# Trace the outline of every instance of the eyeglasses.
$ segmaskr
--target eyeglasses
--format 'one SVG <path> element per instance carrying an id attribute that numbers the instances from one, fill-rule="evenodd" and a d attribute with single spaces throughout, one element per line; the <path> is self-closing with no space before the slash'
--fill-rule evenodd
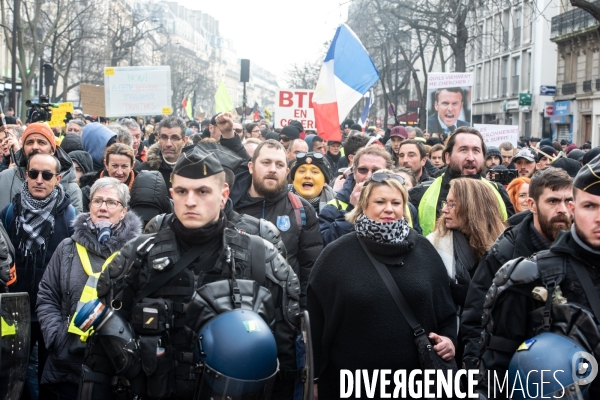
<path id="1" fill-rule="evenodd" d="M 282 136 L 279 136 L 279 139 L 280 141 L 289 142 L 291 139 L 284 135 L 280 135 Z"/>
<path id="2" fill-rule="evenodd" d="M 48 181 L 52 180 L 54 176 L 59 175 L 61 174 L 57 173 L 52 173 L 51 171 L 47 171 L 30 170 L 26 171 L 29 178 L 35 180 L 37 179 L 40 173 L 42 174 L 42 178 L 44 181 Z"/>
<path id="3" fill-rule="evenodd" d="M 316 159 L 322 159 L 324 158 L 323 154 L 316 152 L 311 152 L 305 153 L 307 152 L 299 152 L 298 154 L 297 152 L 296 159 L 299 161 L 304 159 L 308 157 L 313 157 Z"/>
<path id="4" fill-rule="evenodd" d="M 251 133 L 260 133 L 260 130 L 252 130 Z"/>
<path id="5" fill-rule="evenodd" d="M 446 208 L 446 206 L 449 210 L 454 208 L 456 206 L 456 202 L 452 200 L 448 201 L 444 201 L 441 203 L 442 207 L 442 208 Z"/>
<path id="6" fill-rule="evenodd" d="M 178 142 L 182 140 L 182 138 L 178 136 L 174 136 L 160 135 L 159 138 L 160 141 L 164 142 L 168 142 L 169 140 L 173 143 Z"/>
<path id="7" fill-rule="evenodd" d="M 105 203 L 106 203 L 107 208 L 110 209 L 115 209 L 118 205 L 122 205 L 122 203 L 118 201 L 114 200 L 105 200 L 97 198 L 91 200 L 90 204 L 95 208 L 100 208 L 104 202 Z"/>
<path id="8" fill-rule="evenodd" d="M 403 177 L 399 175 L 394 174 L 380 173 L 375 173 L 365 182 L 364 186 L 366 186 L 371 182 L 381 183 L 386 179 L 393 179 L 399 182 L 403 185 L 405 184 L 405 181 Z"/>
<path id="9" fill-rule="evenodd" d="M 358 167 L 357 170 L 358 173 L 362 175 L 365 175 L 369 173 L 370 172 L 373 174 L 375 174 L 380 168 L 375 169 L 371 169 L 364 167 Z"/>

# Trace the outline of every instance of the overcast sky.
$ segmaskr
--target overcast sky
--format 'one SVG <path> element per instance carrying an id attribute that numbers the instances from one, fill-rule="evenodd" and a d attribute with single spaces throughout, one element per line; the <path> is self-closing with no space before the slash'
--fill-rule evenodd
<path id="1" fill-rule="evenodd" d="M 352 0 L 244 0 L 177 0 L 189 9 L 197 9 L 210 14 L 220 21 L 220 35 L 233 39 L 239 57 L 251 59 L 251 67 L 255 63 L 277 75 L 279 84 L 285 86 L 286 72 L 291 64 L 314 60 L 321 51 L 324 42 L 332 39 L 338 25 L 346 20 L 348 4 Z"/>

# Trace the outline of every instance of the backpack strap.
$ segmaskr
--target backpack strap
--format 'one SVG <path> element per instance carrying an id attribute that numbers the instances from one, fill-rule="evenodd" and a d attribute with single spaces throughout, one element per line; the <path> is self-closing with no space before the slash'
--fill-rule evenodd
<path id="1" fill-rule="evenodd" d="M 302 231 L 304 226 L 306 225 L 306 214 L 305 209 L 299 197 L 295 194 L 289 191 L 288 191 L 287 195 L 290 202 L 294 210 L 295 215 L 299 230 Z"/>

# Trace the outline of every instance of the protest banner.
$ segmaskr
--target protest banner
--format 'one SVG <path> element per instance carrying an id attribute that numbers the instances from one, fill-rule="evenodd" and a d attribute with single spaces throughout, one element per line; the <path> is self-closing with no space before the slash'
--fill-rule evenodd
<path id="1" fill-rule="evenodd" d="M 457 128 L 461 126 L 471 126 L 471 120 L 472 100 L 471 96 L 472 84 L 472 73 L 430 73 L 428 76 L 428 107 L 427 132 L 432 133 L 451 133 Z"/>
<path id="2" fill-rule="evenodd" d="M 316 130 L 314 112 L 312 104 L 312 100 L 314 92 L 313 90 L 297 89 L 280 89 L 277 94 L 277 101 L 274 110 L 274 118 L 275 128 L 282 128 L 288 125 L 292 119 L 300 121 L 305 129 Z"/>
<path id="3" fill-rule="evenodd" d="M 516 148 L 519 137 L 519 125 L 513 125 L 475 124 L 474 128 L 478 130 L 483 137 L 485 145 L 498 147 L 502 142 L 510 142 Z"/>
<path id="4" fill-rule="evenodd" d="M 59 103 L 57 108 L 51 108 L 52 114 L 52 119 L 48 122 L 50 127 L 54 128 L 55 127 L 61 126 L 65 129 L 66 125 L 64 121 L 66 117 L 67 112 L 73 113 L 74 107 L 72 102 L 65 102 L 63 103 Z"/>
<path id="5" fill-rule="evenodd" d="M 171 96 L 171 75 L 169 66 L 137 66 L 133 67 L 105 67 L 105 97 L 106 117 L 118 117 L 134 115 L 172 115 Z"/>
<path id="6" fill-rule="evenodd" d="M 82 108 L 82 112 L 86 114 L 98 116 L 106 116 L 105 103 L 105 91 L 104 86 L 93 85 L 87 84 L 80 84 L 80 93 Z"/>

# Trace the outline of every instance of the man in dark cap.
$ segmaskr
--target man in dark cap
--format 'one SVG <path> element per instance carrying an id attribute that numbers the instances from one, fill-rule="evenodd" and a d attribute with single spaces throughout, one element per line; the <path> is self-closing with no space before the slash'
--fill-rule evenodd
<path id="1" fill-rule="evenodd" d="M 566 337 L 597 358 L 600 335 L 596 321 L 600 320 L 600 274 L 597 267 L 600 263 L 600 157 L 596 157 L 579 171 L 573 182 L 573 200 L 568 203 L 574 221 L 570 230 L 561 232 L 548 250 L 538 252 L 528 259 L 518 258 L 507 263 L 499 270 L 487 295 L 486 303 L 483 310 L 481 344 L 479 355 L 480 389 L 484 394 L 493 384 L 493 376 L 504 377 L 512 356 L 518 350 L 528 350 L 529 346 L 521 346 L 527 339 L 529 345 L 536 345 L 535 340 L 528 341 L 541 332 L 550 332 Z M 595 399 L 600 398 L 600 380 L 595 380 L 587 388 L 586 398 Z M 537 363 L 530 366 L 535 369 L 563 369 L 560 364 L 546 365 Z M 587 376 L 591 370 L 581 364 L 577 376 Z M 574 392 L 585 387 L 572 387 L 571 398 L 582 398 L 580 392 Z M 572 359 L 559 360 L 570 367 Z M 508 387 L 513 387 L 510 381 Z"/>
<path id="2" fill-rule="evenodd" d="M 520 177 L 526 177 L 531 178 L 536 169 L 535 156 L 533 151 L 527 148 L 523 148 L 517 152 L 513 159 L 513 162 L 517 170 Z"/>
<path id="3" fill-rule="evenodd" d="M 502 164 L 502 160 L 500 151 L 498 147 L 492 146 L 488 146 L 487 149 L 486 157 L 485 158 L 485 162 L 486 168 L 490 169 L 494 167 Z"/>
<path id="4" fill-rule="evenodd" d="M 114 304 L 114 299 L 120 302 L 120 315 L 133 322 L 134 340 L 141 345 L 136 346 L 142 364 L 150 367 L 126 369 L 120 371 L 131 384 L 130 390 L 140 398 L 191 399 L 197 382 L 202 380 L 194 353 L 200 329 L 213 317 L 236 307 L 248 310 L 276 310 L 270 325 L 276 340 L 281 371 L 296 371 L 294 343 L 297 333 L 300 288 L 297 277 L 285 260 L 268 241 L 228 227 L 224 209 L 229 193 L 225 171 L 215 151 L 207 152 L 197 146 L 188 146 L 173 167 L 171 195 L 173 199 L 174 213 L 163 228 L 154 234 L 143 235 L 127 243 L 99 277 L 97 288 L 98 298 L 106 305 Z M 80 385 L 80 399 L 110 398 L 111 382 L 117 382 L 117 374 L 109 357 L 112 351 L 123 351 L 117 344 L 90 338 Z M 276 378 L 273 398 L 280 399 L 292 398 L 295 374 L 281 372 Z M 163 318 L 165 304 L 170 322 L 153 327 L 151 320 Z M 251 294 L 242 280 L 255 280 Z M 266 299 L 260 294 L 265 288 L 271 293 Z M 222 397 L 226 398 L 228 393 L 221 393 Z"/>
<path id="5" fill-rule="evenodd" d="M 279 134 L 279 141 L 287 148 L 292 140 L 299 139 L 300 137 L 300 133 L 299 129 L 295 126 L 291 125 L 289 125 L 282 128 Z"/>

